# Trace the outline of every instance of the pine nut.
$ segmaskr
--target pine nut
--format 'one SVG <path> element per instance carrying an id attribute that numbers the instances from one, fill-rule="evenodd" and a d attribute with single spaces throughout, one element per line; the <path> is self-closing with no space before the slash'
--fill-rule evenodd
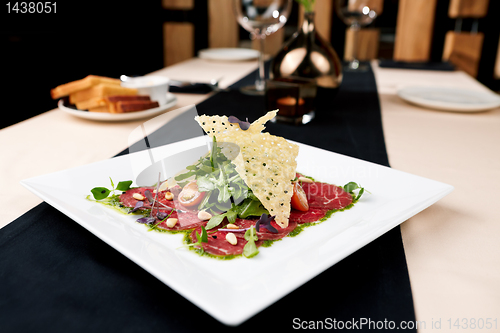
<path id="1" fill-rule="evenodd" d="M 227 225 L 226 228 L 229 229 L 238 229 L 240 228 L 236 225 L 231 223 Z"/>
<path id="2" fill-rule="evenodd" d="M 170 192 L 166 192 L 165 195 L 165 199 L 168 200 L 172 200 L 174 199 L 174 195 Z"/>
<path id="3" fill-rule="evenodd" d="M 133 196 L 134 199 L 141 201 L 145 199 L 145 197 L 139 193 L 134 193 Z"/>
<path id="4" fill-rule="evenodd" d="M 176 224 L 178 221 L 178 219 L 176 218 L 168 218 L 166 221 L 166 223 L 169 228 L 173 228 Z"/>
<path id="5" fill-rule="evenodd" d="M 209 213 L 203 210 L 201 211 L 199 211 L 197 217 L 198 215 L 198 219 L 203 220 L 210 220 L 212 217 L 213 216 Z"/>
<path id="6" fill-rule="evenodd" d="M 312 182 L 314 181 L 309 178 L 303 177 L 299 177 L 298 180 L 299 182 L 308 183 L 314 183 Z"/>
<path id="7" fill-rule="evenodd" d="M 236 236 L 233 233 L 229 232 L 231 233 L 227 233 L 226 238 L 226 239 L 231 245 L 235 245 L 237 244 L 237 240 Z"/>

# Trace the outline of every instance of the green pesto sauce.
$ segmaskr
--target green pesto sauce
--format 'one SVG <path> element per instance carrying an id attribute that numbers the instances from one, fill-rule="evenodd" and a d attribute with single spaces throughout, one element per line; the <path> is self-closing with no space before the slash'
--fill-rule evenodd
<path id="1" fill-rule="evenodd" d="M 240 257 L 244 256 L 241 254 L 236 255 L 218 256 L 210 254 L 206 252 L 200 248 L 196 248 L 193 246 L 186 246 L 188 249 L 196 253 L 201 256 L 204 256 L 220 260 L 229 260 Z M 185 245 L 189 245 L 193 243 L 190 237 L 192 230 L 188 230 L 188 231 L 184 230 L 183 232 L 185 232 L 184 241 Z"/>
<path id="2" fill-rule="evenodd" d="M 132 209 L 130 208 L 125 206 L 121 203 L 119 197 L 121 196 L 117 194 L 113 194 L 115 195 L 111 195 L 104 199 L 98 200 L 92 199 L 89 194 L 87 197 L 87 201 L 88 200 L 102 204 L 112 208 L 119 212 L 123 214 L 130 215 L 142 215 L 146 216 L 149 215 L 150 211 L 151 210 L 147 210 L 137 211 L 133 213 L 127 213 Z"/>
<path id="3" fill-rule="evenodd" d="M 192 230 L 169 230 L 161 228 L 157 226 L 152 227 L 148 225 L 143 225 L 150 231 L 154 231 L 162 233 L 169 233 L 173 234 L 184 233 L 183 243 L 186 245 L 184 247 L 196 253 L 201 256 L 204 256 L 220 260 L 230 260 L 236 258 L 243 257 L 243 254 L 222 256 L 218 256 L 207 253 L 200 248 L 196 248 L 193 246 L 187 246 L 193 243 L 190 236 Z M 329 219 L 334 213 L 347 210 L 352 208 L 358 200 L 354 200 L 351 204 L 342 209 L 334 209 L 327 211 L 324 217 L 317 221 L 300 224 L 285 237 L 295 237 L 305 230 L 306 228 L 317 225 Z M 120 203 L 119 199 L 120 195 L 112 195 L 107 198 L 100 200 L 95 200 L 87 196 L 87 199 L 111 207 L 121 213 L 129 215 L 131 208 L 127 207 Z M 269 247 L 279 240 L 280 242 L 283 238 L 279 239 L 273 240 L 265 240 L 261 245 L 261 247 Z M 147 216 L 150 214 L 150 210 L 140 210 L 130 214 Z M 303 175 L 302 176 L 310 179 L 316 182 L 315 178 Z"/>

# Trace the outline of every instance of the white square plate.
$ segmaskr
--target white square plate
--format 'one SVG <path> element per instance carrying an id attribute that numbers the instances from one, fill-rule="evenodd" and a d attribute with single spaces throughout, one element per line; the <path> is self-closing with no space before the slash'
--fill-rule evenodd
<path id="1" fill-rule="evenodd" d="M 389 168 L 298 143 L 300 147 L 297 170 L 320 181 L 341 185 L 354 181 L 366 188 L 369 192 L 351 209 L 333 214 L 329 220 L 315 226 L 307 228 L 297 237 L 288 237 L 268 248 L 260 248 L 260 253 L 252 259 L 240 258 L 225 261 L 200 256 L 191 251 L 181 248 L 183 235 L 149 232 L 144 226 L 134 222 L 137 217 L 125 215 L 86 199 L 92 187 L 109 185 L 109 176 L 115 181 L 134 180 L 135 168 L 154 156 L 156 160 L 206 144 L 203 136 L 157 148 L 150 152 L 144 151 L 21 181 L 24 186 L 142 267 L 160 280 L 218 320 L 228 325 L 238 325 L 325 270 L 391 229 L 434 203 L 452 191 L 452 186 L 402 172 Z M 192 156 L 192 162 L 196 161 L 200 156 Z"/>

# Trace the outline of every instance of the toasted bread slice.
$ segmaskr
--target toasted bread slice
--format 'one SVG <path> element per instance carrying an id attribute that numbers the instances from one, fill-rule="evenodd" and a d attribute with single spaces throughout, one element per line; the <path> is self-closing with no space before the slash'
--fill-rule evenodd
<path id="1" fill-rule="evenodd" d="M 137 89 L 127 88 L 112 84 L 106 83 L 102 83 L 91 87 L 84 90 L 78 91 L 70 94 L 70 104 L 76 104 L 86 100 L 89 100 L 95 98 L 108 96 L 113 95 L 137 95 Z"/>
<path id="2" fill-rule="evenodd" d="M 116 103 L 116 113 L 122 113 L 140 111 L 149 109 L 154 108 L 159 106 L 159 103 L 156 101 L 120 101 Z"/>
<path id="3" fill-rule="evenodd" d="M 116 109 L 116 103 L 120 101 L 150 101 L 150 96 L 146 95 L 110 95 L 112 96 L 108 96 L 104 97 L 104 101 L 107 103 L 109 108 L 109 112 L 114 113 L 119 113 Z"/>
<path id="4" fill-rule="evenodd" d="M 87 110 L 90 108 L 95 108 L 101 106 L 106 106 L 108 105 L 105 100 L 101 97 L 98 97 L 94 98 L 77 103 L 76 104 L 77 109 L 82 110 Z"/>
<path id="5" fill-rule="evenodd" d="M 108 113 L 109 111 L 109 109 L 107 105 L 103 105 L 105 106 L 101 106 L 93 107 L 88 109 L 89 112 L 95 112 Z"/>
<path id="6" fill-rule="evenodd" d="M 72 93 L 92 87 L 101 83 L 107 83 L 116 85 L 120 86 L 120 80 L 106 77 L 91 75 L 89 75 L 83 79 L 74 81 L 61 85 L 60 85 L 55 88 L 51 90 L 51 95 L 53 99 L 57 99 L 68 95 Z"/>

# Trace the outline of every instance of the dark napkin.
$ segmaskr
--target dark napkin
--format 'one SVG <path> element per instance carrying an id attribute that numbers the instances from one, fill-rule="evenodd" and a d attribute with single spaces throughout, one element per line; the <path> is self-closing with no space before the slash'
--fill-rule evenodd
<path id="1" fill-rule="evenodd" d="M 448 62 L 407 62 L 397 61 L 386 59 L 380 59 L 379 62 L 379 67 L 384 68 L 406 69 L 421 70 L 449 71 L 454 71 L 455 69 L 454 65 Z"/>
<path id="2" fill-rule="evenodd" d="M 169 92 L 174 93 L 178 93 L 199 94 L 206 94 L 213 91 L 211 87 L 207 84 L 203 84 L 199 83 L 200 84 L 193 84 L 181 87 L 176 86 L 172 85 L 169 86 Z"/>
<path id="3" fill-rule="evenodd" d="M 167 332 L 234 331 L 235 328 L 224 326 L 63 214 L 43 202 L 0 231 L 0 326 L 2 332 Z M 321 321 L 332 324 L 340 322 L 363 331 L 393 320 L 396 326 L 402 321 L 415 321 L 411 291 L 399 226 L 398 226 L 319 275 L 236 328 L 239 332 L 272 331 L 292 331 L 303 321 Z M 298 127 L 281 124 L 268 124 L 269 132 L 326 149 L 388 166 L 382 129 L 379 103 L 372 71 L 365 73 L 346 73 L 338 96 L 322 91 L 323 104 L 318 107 L 318 117 L 308 125 Z M 255 120 L 264 111 L 264 98 L 243 95 L 236 91 L 219 93 L 197 106 L 199 114 L 230 114 Z M 147 138 L 158 145 L 189 138 L 184 126 L 192 126 L 193 120 L 186 113 L 169 122 Z M 252 73 L 234 86 L 251 84 L 256 76 Z"/>

